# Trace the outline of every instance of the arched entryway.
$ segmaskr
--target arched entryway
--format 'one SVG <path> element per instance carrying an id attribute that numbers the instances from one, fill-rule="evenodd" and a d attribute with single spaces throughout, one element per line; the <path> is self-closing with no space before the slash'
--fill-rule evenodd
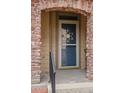
<path id="1" fill-rule="evenodd" d="M 58 22 L 57 16 L 58 17 L 60 17 L 62 15 L 71 15 L 72 17 L 76 16 L 79 22 L 79 29 L 80 29 L 78 34 L 76 38 L 78 38 L 78 35 L 80 35 L 79 38 L 80 38 L 78 42 L 80 43 L 76 46 L 80 46 L 79 49 L 81 50 L 79 54 L 80 54 L 79 60 L 83 61 L 81 60 L 86 60 L 81 63 L 78 63 L 80 64 L 80 68 L 85 68 L 84 63 L 87 62 L 86 66 L 87 70 L 87 77 L 90 79 L 92 79 L 92 56 L 92 15 L 91 11 L 92 7 L 92 2 L 87 0 L 83 0 L 84 1 L 82 4 L 82 0 L 78 0 L 74 0 L 75 3 L 69 3 L 72 1 L 68 0 L 51 0 L 51 3 L 50 1 L 40 0 L 32 0 L 32 42 L 31 40 L 32 46 L 32 83 L 39 83 L 41 82 L 41 78 L 44 74 L 42 73 L 45 73 L 49 71 L 49 51 L 51 47 L 54 50 L 55 58 L 57 60 L 58 57 L 57 56 L 59 52 L 55 52 L 58 50 L 57 44 L 59 43 L 55 40 L 59 40 L 58 35 L 56 35 L 58 24 L 54 22 Z M 84 64 L 82 67 L 81 64 Z M 73 20 L 75 18 L 73 18 L 71 19 Z M 81 59 L 81 56 L 82 57 L 84 58 Z M 57 61 L 56 62 L 56 64 L 58 64 Z M 79 20 L 78 18 L 79 16 Z M 83 32 L 84 30 L 84 34 Z M 66 25 L 67 27 L 67 24 Z M 85 25 L 82 25 L 83 24 Z M 52 38 L 53 37 L 55 38 Z"/>

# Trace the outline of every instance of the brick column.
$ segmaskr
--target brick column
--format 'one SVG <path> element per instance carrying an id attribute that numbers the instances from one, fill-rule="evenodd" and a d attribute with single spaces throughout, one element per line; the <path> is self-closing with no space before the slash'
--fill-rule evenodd
<path id="1" fill-rule="evenodd" d="M 92 80 L 93 78 L 93 16 L 91 13 L 91 15 L 87 17 L 87 31 L 86 35 L 87 33 L 86 40 L 86 46 L 87 50 L 86 50 L 87 64 L 87 75 L 88 79 Z"/>
<path id="2" fill-rule="evenodd" d="M 34 0 L 34 3 L 32 0 L 31 13 L 31 31 L 32 29 L 31 33 L 32 37 L 31 35 L 31 59 L 32 57 L 31 62 L 31 70 L 32 78 L 31 76 L 32 83 L 40 83 L 41 68 L 41 12 L 39 8 L 38 7 L 37 1 L 39 0 Z"/>

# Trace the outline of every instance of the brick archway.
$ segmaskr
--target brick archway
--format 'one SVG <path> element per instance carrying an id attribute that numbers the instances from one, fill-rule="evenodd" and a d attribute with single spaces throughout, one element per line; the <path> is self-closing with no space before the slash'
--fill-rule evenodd
<path id="1" fill-rule="evenodd" d="M 32 29 L 31 44 L 32 48 L 31 49 L 31 54 L 32 58 L 31 63 L 32 73 L 31 71 L 32 77 L 32 83 L 38 83 L 40 82 L 41 72 L 41 58 L 42 60 L 41 51 L 41 46 L 42 42 L 41 41 L 42 37 L 41 28 L 41 11 L 67 11 L 82 14 L 86 16 L 87 16 L 87 34 L 86 43 L 87 51 L 86 49 L 87 63 L 87 75 L 89 79 L 92 79 L 92 70 L 93 64 L 92 55 L 92 11 L 92 0 L 72 0 L 76 2 L 70 4 L 71 0 L 50 0 L 52 1 L 44 0 L 32 0 L 31 13 L 31 31 Z"/>

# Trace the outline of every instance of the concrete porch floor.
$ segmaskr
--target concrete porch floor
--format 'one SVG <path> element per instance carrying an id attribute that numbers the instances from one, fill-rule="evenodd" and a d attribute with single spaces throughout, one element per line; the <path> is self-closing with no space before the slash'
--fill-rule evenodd
<path id="1" fill-rule="evenodd" d="M 70 69 L 72 70 L 57 70 L 56 75 L 56 92 L 59 93 L 93 93 L 93 88 L 92 81 L 87 79 L 86 76 L 86 71 L 84 70 L 80 70 L 72 69 L 74 70 Z M 48 93 L 51 93 L 51 84 L 49 84 L 48 87 Z"/>
<path id="2" fill-rule="evenodd" d="M 56 73 L 56 93 L 93 93 L 93 88 L 92 81 L 87 79 L 86 76 L 86 71 L 84 70 L 70 69 L 72 70 L 57 70 Z M 34 84 L 32 85 L 32 89 L 35 88 L 39 88 L 37 89 L 41 88 L 42 92 L 45 87 L 47 89 L 48 87 L 48 92 L 44 92 L 47 93 L 51 93 L 51 84 L 47 81 L 49 81 L 49 77 L 48 79 L 49 75 L 47 74 L 43 76 L 41 80 L 41 83 L 39 84 Z M 37 93 L 39 93 L 38 91 Z"/>
<path id="3" fill-rule="evenodd" d="M 86 77 L 86 71 L 84 70 L 70 69 L 72 70 L 57 70 L 56 73 L 56 83 L 59 84 L 69 83 L 67 84 L 72 83 L 76 83 L 87 82 L 91 82 L 91 80 L 88 80 Z"/>

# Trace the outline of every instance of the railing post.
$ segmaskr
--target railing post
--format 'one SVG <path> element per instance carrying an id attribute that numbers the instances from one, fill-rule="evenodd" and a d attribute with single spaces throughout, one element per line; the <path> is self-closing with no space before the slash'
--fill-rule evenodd
<path id="1" fill-rule="evenodd" d="M 55 79 L 56 78 L 55 75 L 56 75 L 55 66 L 54 62 L 53 55 L 52 51 L 50 51 L 50 60 L 49 64 L 50 70 L 49 68 L 50 72 L 49 70 L 50 74 L 50 79 L 52 91 L 52 93 L 56 93 L 56 88 L 55 84 L 56 86 Z"/>

